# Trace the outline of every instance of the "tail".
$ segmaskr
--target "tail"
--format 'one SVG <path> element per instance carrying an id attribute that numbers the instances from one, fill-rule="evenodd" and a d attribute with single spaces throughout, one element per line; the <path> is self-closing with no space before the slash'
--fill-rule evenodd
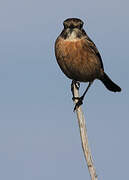
<path id="1" fill-rule="evenodd" d="M 117 85 L 108 77 L 106 73 L 104 73 L 104 75 L 101 79 L 101 80 L 108 90 L 115 92 L 120 92 L 121 90 L 121 88 Z"/>

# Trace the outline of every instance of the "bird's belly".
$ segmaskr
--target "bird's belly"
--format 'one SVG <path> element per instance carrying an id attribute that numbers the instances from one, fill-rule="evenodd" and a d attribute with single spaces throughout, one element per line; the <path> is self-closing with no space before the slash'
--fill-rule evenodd
<path id="1" fill-rule="evenodd" d="M 56 55 L 58 63 L 60 67 L 65 74 L 65 75 L 71 79 L 82 82 L 86 82 L 93 81 L 96 77 L 97 79 L 100 71 L 100 64 L 98 60 L 92 52 L 87 48 L 87 51 L 86 48 L 84 49 L 82 40 L 74 41 L 68 41 L 62 40 L 61 42 L 57 44 L 56 51 Z"/>

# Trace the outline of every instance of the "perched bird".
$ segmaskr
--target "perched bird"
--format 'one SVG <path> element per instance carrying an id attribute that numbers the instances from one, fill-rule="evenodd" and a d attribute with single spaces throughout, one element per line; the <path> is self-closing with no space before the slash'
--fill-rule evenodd
<path id="1" fill-rule="evenodd" d="M 94 80 L 97 79 L 101 80 L 102 82 L 108 90 L 115 92 L 120 92 L 121 88 L 111 80 L 108 76 L 104 71 L 104 69 L 102 59 L 99 52 L 94 43 L 88 36 L 83 28 L 83 21 L 77 18 L 70 18 L 68 19 L 67 19 L 63 22 L 64 28 L 63 30 L 56 40 L 55 45 L 55 55 L 58 63 L 61 69 L 65 75 L 69 78 L 73 80 L 73 82 L 89 82 L 89 84 L 84 93 L 79 99 L 78 97 L 78 102 L 75 107 L 75 110 L 77 106 L 81 105 L 85 95 Z"/>

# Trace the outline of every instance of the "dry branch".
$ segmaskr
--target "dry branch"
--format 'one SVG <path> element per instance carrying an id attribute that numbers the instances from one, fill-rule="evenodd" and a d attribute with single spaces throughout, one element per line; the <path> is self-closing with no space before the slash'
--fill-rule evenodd
<path id="1" fill-rule="evenodd" d="M 91 180 L 95 180 L 99 179 L 97 177 L 95 168 L 93 162 L 91 153 L 88 143 L 88 139 L 86 125 L 84 116 L 82 110 L 81 106 L 78 108 L 76 108 L 76 112 L 78 120 L 79 128 L 80 132 L 81 140 L 83 151 L 85 158 L 85 159 L 87 163 L 88 168 L 91 178 Z M 74 83 L 73 88 L 74 97 L 79 97 L 79 91 L 76 87 Z M 75 105 L 78 100 L 76 99 L 75 99 L 74 101 Z"/>

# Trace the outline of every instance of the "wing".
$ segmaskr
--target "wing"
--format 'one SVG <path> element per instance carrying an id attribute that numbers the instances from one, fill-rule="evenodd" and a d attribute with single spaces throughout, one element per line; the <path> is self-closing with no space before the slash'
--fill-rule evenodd
<path id="1" fill-rule="evenodd" d="M 101 67 L 104 71 L 104 68 L 101 56 L 96 46 L 93 41 L 89 38 L 87 34 L 86 33 L 86 38 L 87 42 L 91 49 L 92 49 L 99 59 L 101 64 Z"/>

